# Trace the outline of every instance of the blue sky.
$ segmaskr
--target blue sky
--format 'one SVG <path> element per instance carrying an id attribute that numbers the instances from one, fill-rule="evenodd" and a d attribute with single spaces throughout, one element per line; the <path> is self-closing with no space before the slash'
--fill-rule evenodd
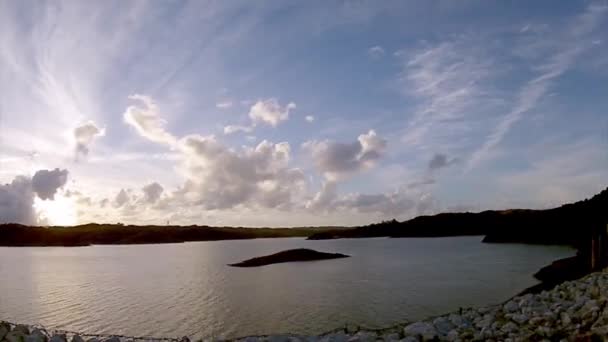
<path id="1" fill-rule="evenodd" d="M 395 217 L 400 219 L 446 211 L 498 209 L 516 207 L 545 208 L 591 196 L 608 186 L 608 5 L 606 1 L 531 2 L 453 1 L 255 1 L 108 1 L 95 3 L 75 1 L 8 1 L 0 3 L 0 94 L 0 198 L 0 221 L 18 220 L 32 224 L 71 224 L 95 221 L 109 222 L 271 226 L 362 224 Z M 68 170 L 67 181 L 61 172 L 44 174 L 57 193 L 52 197 L 40 195 L 39 183 L 32 180 L 38 170 Z"/>

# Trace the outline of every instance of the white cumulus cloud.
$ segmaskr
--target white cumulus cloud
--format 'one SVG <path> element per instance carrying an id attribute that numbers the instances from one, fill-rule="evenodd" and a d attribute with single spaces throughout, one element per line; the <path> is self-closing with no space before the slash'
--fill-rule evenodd
<path id="1" fill-rule="evenodd" d="M 124 114 L 124 121 L 135 128 L 140 135 L 154 142 L 163 143 L 173 145 L 176 141 L 175 137 L 166 131 L 165 128 L 166 121 L 161 118 L 161 114 L 158 106 L 150 97 L 142 95 L 131 95 L 129 98 L 140 102 L 141 106 L 133 105 L 128 107 Z"/>
<path id="2" fill-rule="evenodd" d="M 93 121 L 89 121 L 75 128 L 73 132 L 76 143 L 76 157 L 80 156 L 80 155 L 84 156 L 88 155 L 89 151 L 89 147 L 93 142 L 97 138 L 101 137 L 105 135 L 105 129 L 98 127 Z"/>
<path id="3" fill-rule="evenodd" d="M 264 100 L 260 100 L 251 106 L 249 116 L 253 123 L 254 124 L 266 124 L 275 127 L 281 122 L 285 121 L 288 119 L 290 111 L 291 110 L 296 108 L 296 103 L 291 102 L 285 106 L 280 105 L 277 99 L 273 98 Z"/>
<path id="4" fill-rule="evenodd" d="M 373 129 L 367 133 L 361 134 L 356 141 L 351 143 L 345 143 L 329 141 L 309 141 L 303 144 L 303 148 L 310 151 L 316 167 L 328 180 L 339 180 L 359 171 L 367 169 L 374 166 L 377 161 L 384 155 L 387 144 L 386 140 L 377 135 Z"/>
<path id="5" fill-rule="evenodd" d="M 250 126 L 229 125 L 224 127 L 224 134 L 228 135 L 231 134 L 239 132 L 249 133 L 253 131 L 253 127 L 251 126 Z"/>
<path id="6" fill-rule="evenodd" d="M 64 186 L 67 181 L 68 171 L 66 170 L 54 169 L 56 170 L 40 170 L 35 173 L 33 177 L 23 176 L 18 176 L 13 179 L 11 183 L 0 185 L 0 223 L 17 223 L 29 225 L 36 225 L 41 223 L 34 207 L 34 201 L 36 196 L 43 200 L 53 200 L 58 189 Z"/>

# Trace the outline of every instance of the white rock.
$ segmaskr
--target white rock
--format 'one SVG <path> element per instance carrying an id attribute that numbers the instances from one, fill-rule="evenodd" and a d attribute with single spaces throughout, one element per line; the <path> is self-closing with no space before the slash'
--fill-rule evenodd
<path id="1" fill-rule="evenodd" d="M 511 300 L 512 301 L 508 301 L 503 307 L 504 311 L 510 313 L 512 313 L 518 311 L 519 307 L 518 304 Z"/>
<path id="2" fill-rule="evenodd" d="M 459 336 L 459 331 L 456 329 L 452 329 L 451 332 L 450 330 L 446 336 L 446 340 L 449 341 L 455 341 L 459 339 L 460 335 Z"/>
<path id="3" fill-rule="evenodd" d="M 514 332 L 518 330 L 519 329 L 517 325 L 515 323 L 511 322 L 508 322 L 502 326 L 501 329 L 503 331 L 506 333 Z"/>
<path id="4" fill-rule="evenodd" d="M 437 317 L 433 322 L 433 324 L 436 330 L 442 335 L 447 335 L 454 327 L 454 326 L 447 317 Z"/>
<path id="5" fill-rule="evenodd" d="M 39 329 L 34 329 L 31 333 L 30 335 L 26 336 L 25 341 L 26 342 L 46 342 L 48 339 L 46 335 Z"/>
<path id="6" fill-rule="evenodd" d="M 407 336 L 403 339 L 399 341 L 402 342 L 418 342 L 420 341 L 419 338 L 412 336 Z"/>
<path id="7" fill-rule="evenodd" d="M 319 340 L 322 342 L 347 342 L 349 338 L 349 336 L 345 334 L 340 332 L 341 333 L 334 333 L 326 335 L 325 335 Z"/>
<path id="8" fill-rule="evenodd" d="M 383 340 L 388 342 L 391 341 L 399 341 L 400 339 L 400 337 L 398 333 L 388 333 L 384 335 L 383 336 Z"/>
<path id="9" fill-rule="evenodd" d="M 267 341 L 270 342 L 287 342 L 290 340 L 289 336 L 285 335 L 272 335 L 267 337 Z"/>
<path id="10" fill-rule="evenodd" d="M 514 321 L 519 324 L 522 324 L 528 321 L 529 317 L 524 314 L 515 314 L 510 318 Z"/>
<path id="11" fill-rule="evenodd" d="M 0 322 L 0 340 L 1 342 L 11 329 L 11 327 L 8 323 L 4 322 Z"/>
<path id="12" fill-rule="evenodd" d="M 30 332 L 30 330 L 28 326 L 21 324 L 20 324 L 11 330 L 14 331 L 15 331 L 23 333 L 24 335 L 28 335 Z"/>
<path id="13" fill-rule="evenodd" d="M 377 339 L 377 334 L 372 332 L 368 332 L 360 331 L 350 338 L 348 341 L 353 342 L 375 342 Z"/>
<path id="14" fill-rule="evenodd" d="M 407 335 L 420 336 L 425 340 L 431 340 L 437 337 L 437 332 L 432 324 L 425 322 L 417 322 L 404 327 L 404 334 Z"/>
<path id="15" fill-rule="evenodd" d="M 112 336 L 103 340 L 101 341 L 104 342 L 121 342 L 119 337 L 115 336 Z"/>
<path id="16" fill-rule="evenodd" d="M 49 341 L 50 342 L 67 342 L 67 339 L 65 334 L 54 334 Z"/>
<path id="17" fill-rule="evenodd" d="M 26 336 L 23 332 L 14 330 L 9 332 L 5 335 L 5 341 L 10 342 L 24 342 Z"/>

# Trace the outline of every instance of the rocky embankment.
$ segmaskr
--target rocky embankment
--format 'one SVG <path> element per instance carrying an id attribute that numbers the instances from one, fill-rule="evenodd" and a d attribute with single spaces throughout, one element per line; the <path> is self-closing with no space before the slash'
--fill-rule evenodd
<path id="1" fill-rule="evenodd" d="M 274 342 L 301 341 L 313 342 L 382 341 L 546 341 L 608 341 L 608 269 L 574 281 L 565 282 L 548 291 L 544 291 L 538 294 L 528 294 L 515 297 L 503 304 L 476 309 L 471 308 L 421 321 L 380 330 L 364 330 L 352 331 L 346 329 L 317 336 L 287 335 L 279 335 L 248 337 L 236 340 L 245 342 L 265 341 Z M 77 334 L 72 334 L 68 340 L 65 333 L 49 333 L 45 330 L 0 323 L 0 342 L 124 342 L 140 340 L 152 340 L 148 338 L 131 338 L 115 336 L 95 337 L 86 340 Z M 181 341 L 179 339 L 155 339 L 164 341 Z M 189 341 L 186 337 L 182 341 Z"/>

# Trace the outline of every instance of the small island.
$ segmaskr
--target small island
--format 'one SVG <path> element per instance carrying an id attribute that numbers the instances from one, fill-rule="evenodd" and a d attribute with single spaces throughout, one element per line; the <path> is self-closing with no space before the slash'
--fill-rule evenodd
<path id="1" fill-rule="evenodd" d="M 265 256 L 257 257 L 233 264 L 229 264 L 229 266 L 238 267 L 254 267 L 287 262 L 311 261 L 331 259 L 344 258 L 350 257 L 350 256 L 338 253 L 328 253 L 316 251 L 315 250 L 300 248 L 302 249 L 294 249 L 288 250 Z"/>

